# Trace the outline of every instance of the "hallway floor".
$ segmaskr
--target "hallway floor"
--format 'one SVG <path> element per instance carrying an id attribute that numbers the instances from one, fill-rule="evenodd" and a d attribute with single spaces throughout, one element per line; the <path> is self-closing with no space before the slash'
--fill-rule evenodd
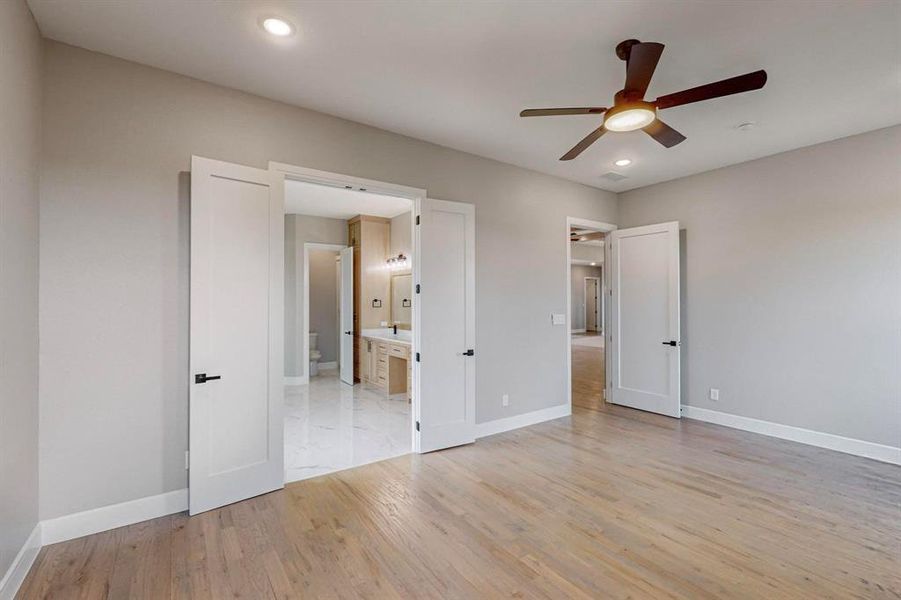
<path id="1" fill-rule="evenodd" d="M 384 393 L 364 384 L 351 386 L 341 382 L 336 370 L 325 370 L 311 380 L 308 385 L 286 387 L 285 422 L 285 453 L 286 482 L 296 481 L 405 454 L 411 452 L 411 406 L 405 397 L 388 398 Z"/>

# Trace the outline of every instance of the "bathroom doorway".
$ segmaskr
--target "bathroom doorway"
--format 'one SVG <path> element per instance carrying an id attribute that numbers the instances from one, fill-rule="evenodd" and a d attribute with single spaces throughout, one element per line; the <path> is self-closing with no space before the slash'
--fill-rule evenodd
<path id="1" fill-rule="evenodd" d="M 413 202 L 406 198 L 287 179 L 285 183 L 285 255 L 286 309 L 285 454 L 286 482 L 296 481 L 409 453 L 412 449 L 411 427 L 413 406 L 412 355 L 412 299 Z"/>

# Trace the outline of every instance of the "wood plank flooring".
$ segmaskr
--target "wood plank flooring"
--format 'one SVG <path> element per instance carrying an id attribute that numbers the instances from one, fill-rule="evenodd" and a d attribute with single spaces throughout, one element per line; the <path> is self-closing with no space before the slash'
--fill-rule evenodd
<path id="1" fill-rule="evenodd" d="M 482 439 L 473 445 L 421 456 L 412 455 L 288 485 L 285 489 L 191 518 L 181 514 L 43 548 L 18 598 L 662 598 L 901 598 L 901 469 L 894 466 L 685 419 L 679 421 L 604 404 L 599 398 L 603 372 L 596 369 L 600 348 L 574 348 L 574 416 Z"/>

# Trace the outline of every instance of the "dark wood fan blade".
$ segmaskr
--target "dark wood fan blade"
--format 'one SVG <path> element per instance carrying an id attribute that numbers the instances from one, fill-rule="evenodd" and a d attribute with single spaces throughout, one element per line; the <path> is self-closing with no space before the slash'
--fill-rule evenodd
<path id="1" fill-rule="evenodd" d="M 528 109 L 521 111 L 520 116 L 523 117 L 546 116 L 572 115 L 595 114 L 601 114 L 608 110 L 604 107 L 579 107 L 575 108 L 554 108 Z"/>
<path id="2" fill-rule="evenodd" d="M 568 152 L 558 160 L 565 161 L 572 160 L 580 154 L 604 134 L 606 130 L 603 125 L 602 125 L 585 137 Z"/>
<path id="3" fill-rule="evenodd" d="M 627 66 L 626 80 L 624 90 L 641 98 L 644 97 L 656 67 L 664 49 L 664 44 L 649 42 L 631 45 Z"/>
<path id="4" fill-rule="evenodd" d="M 654 102 L 658 109 L 663 109 L 749 91 L 762 88 L 767 80 L 767 74 L 763 69 L 754 72 L 715 82 L 660 97 Z"/>
<path id="5" fill-rule="evenodd" d="M 686 139 L 683 135 L 660 120 L 658 119 L 642 129 L 662 145 L 668 148 L 672 147 L 680 143 Z"/>

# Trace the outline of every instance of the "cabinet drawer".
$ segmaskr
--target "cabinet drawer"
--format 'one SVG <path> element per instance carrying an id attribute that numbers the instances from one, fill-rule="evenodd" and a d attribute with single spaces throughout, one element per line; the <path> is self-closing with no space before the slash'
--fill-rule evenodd
<path id="1" fill-rule="evenodd" d="M 398 345 L 392 345 L 388 347 L 388 353 L 393 356 L 406 359 L 409 355 L 409 351 L 406 346 Z"/>

